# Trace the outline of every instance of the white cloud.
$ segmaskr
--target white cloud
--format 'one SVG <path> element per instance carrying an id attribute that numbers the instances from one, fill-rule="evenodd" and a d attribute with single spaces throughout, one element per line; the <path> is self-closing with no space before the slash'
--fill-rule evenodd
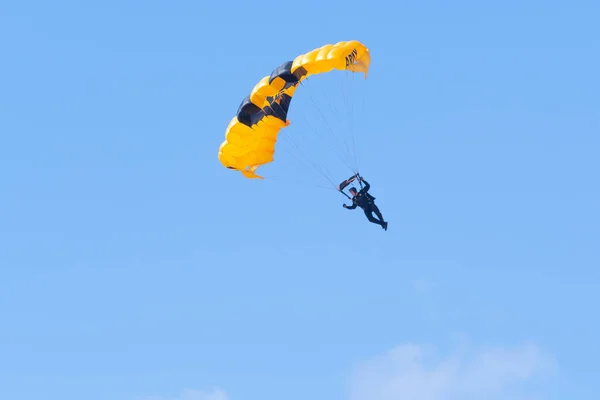
<path id="1" fill-rule="evenodd" d="M 192 389 L 184 390 L 180 395 L 173 397 L 154 397 L 146 398 L 146 400 L 229 400 L 228 396 L 225 391 L 219 388 L 215 388 L 210 391 L 190 390 Z"/>
<path id="2" fill-rule="evenodd" d="M 533 385 L 536 378 L 555 372 L 556 365 L 554 360 L 542 353 L 538 346 L 526 345 L 510 348 L 486 348 L 473 352 L 459 351 L 445 358 L 436 357 L 431 348 L 415 345 L 402 345 L 380 356 L 363 363 L 354 373 L 349 400 L 467 400 L 524 399 L 537 394 Z"/>
<path id="3" fill-rule="evenodd" d="M 228 395 L 222 390 L 217 388 L 209 392 L 194 390 L 188 390 L 184 391 L 182 395 L 176 400 L 228 400 Z"/>
<path id="4" fill-rule="evenodd" d="M 413 290 L 419 293 L 426 293 L 430 292 L 439 285 L 435 282 L 430 280 L 422 279 L 418 279 L 411 282 Z"/>

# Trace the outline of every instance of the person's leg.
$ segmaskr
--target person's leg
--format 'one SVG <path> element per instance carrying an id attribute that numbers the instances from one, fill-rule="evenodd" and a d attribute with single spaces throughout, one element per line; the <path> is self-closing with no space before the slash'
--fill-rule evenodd
<path id="1" fill-rule="evenodd" d="M 384 219 L 377 205 L 374 204 L 373 203 L 371 207 L 373 211 L 382 222 L 384 222 Z"/>
<path id="2" fill-rule="evenodd" d="M 383 222 L 377 219 L 372 215 L 373 211 L 372 209 L 365 209 L 364 212 L 368 220 L 373 223 L 383 226 Z"/>
<path id="3" fill-rule="evenodd" d="M 371 209 L 372 207 L 372 210 L 377 216 L 381 222 L 381 226 L 386 230 L 387 230 L 387 223 L 384 219 L 377 205 L 373 204 L 372 203 Z"/>

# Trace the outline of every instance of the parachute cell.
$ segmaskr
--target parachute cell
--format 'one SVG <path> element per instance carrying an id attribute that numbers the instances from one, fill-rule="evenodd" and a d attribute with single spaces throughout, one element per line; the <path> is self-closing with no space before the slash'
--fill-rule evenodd
<path id="1" fill-rule="evenodd" d="M 325 73 L 335 70 L 346 70 L 363 73 L 366 80 L 370 64 L 370 53 L 368 47 L 357 41 L 345 41 L 334 44 L 328 44 L 298 56 L 292 61 L 285 62 L 273 70 L 271 74 L 262 78 L 254 87 L 249 95 L 244 98 L 239 107 L 236 116 L 232 118 L 225 131 L 225 139 L 220 146 L 218 156 L 221 163 L 227 168 L 241 172 L 247 178 L 263 178 L 255 173 L 260 166 L 272 162 L 279 131 L 290 124 L 287 116 L 291 101 L 298 84 L 311 75 Z"/>

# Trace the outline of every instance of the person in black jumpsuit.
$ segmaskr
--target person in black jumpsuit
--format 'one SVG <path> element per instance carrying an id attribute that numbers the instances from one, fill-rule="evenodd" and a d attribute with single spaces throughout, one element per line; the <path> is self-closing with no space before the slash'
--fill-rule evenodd
<path id="1" fill-rule="evenodd" d="M 349 206 L 343 203 L 343 207 L 350 210 L 355 209 L 357 206 L 363 209 L 368 220 L 373 223 L 378 224 L 384 229 L 387 230 L 388 223 L 384 221 L 382 214 L 376 204 L 374 203 L 375 197 L 371 196 L 368 192 L 370 188 L 370 184 L 361 177 L 359 177 L 358 180 L 364 183 L 364 187 L 358 192 L 353 186 L 348 190 L 353 194 L 352 201 L 353 204 Z M 379 219 L 374 217 L 372 213 L 375 213 Z"/>

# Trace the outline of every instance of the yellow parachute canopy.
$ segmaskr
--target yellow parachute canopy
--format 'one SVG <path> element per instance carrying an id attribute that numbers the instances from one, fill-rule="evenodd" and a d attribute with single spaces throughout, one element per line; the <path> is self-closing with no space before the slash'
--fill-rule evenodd
<path id="1" fill-rule="evenodd" d="M 366 80 L 370 64 L 370 53 L 368 47 L 357 41 L 346 41 L 333 44 L 328 44 L 296 57 L 293 61 L 289 61 L 279 66 L 268 76 L 263 77 L 239 106 L 236 116 L 231 120 L 226 129 L 225 138 L 219 148 L 218 158 L 225 167 L 239 171 L 247 178 L 263 178 L 255 173 L 256 169 L 265 164 L 273 161 L 275 145 L 279 131 L 290 123 L 287 119 L 289 105 L 298 84 L 310 75 L 325 73 L 335 70 L 349 70 L 353 72 L 363 72 Z"/>

